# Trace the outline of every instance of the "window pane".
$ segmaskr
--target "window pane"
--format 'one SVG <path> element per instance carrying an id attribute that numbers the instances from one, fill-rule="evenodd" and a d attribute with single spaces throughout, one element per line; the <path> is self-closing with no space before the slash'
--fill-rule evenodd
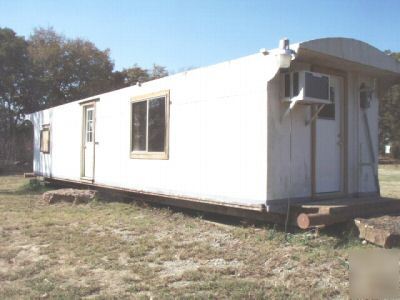
<path id="1" fill-rule="evenodd" d="M 132 105 L 132 151 L 146 151 L 146 133 L 147 111 L 147 101 L 140 102 L 134 103 Z"/>
<path id="2" fill-rule="evenodd" d="M 49 135 L 50 131 L 47 129 L 43 129 L 41 132 L 41 143 L 40 147 L 41 151 L 46 153 L 49 152 Z"/>
<path id="3" fill-rule="evenodd" d="M 300 73 L 296 72 L 293 75 L 293 97 L 298 96 L 299 92 L 299 74 Z"/>
<path id="4" fill-rule="evenodd" d="M 320 119 L 324 119 L 335 120 L 335 91 L 333 87 L 330 87 L 330 100 L 332 103 L 333 104 L 328 104 L 323 107 L 318 116 Z"/>
<path id="5" fill-rule="evenodd" d="M 86 142 L 90 142 L 89 143 L 93 141 L 93 136 L 92 132 L 87 131 L 89 132 L 87 132 L 87 137 Z"/>
<path id="6" fill-rule="evenodd" d="M 44 130 L 43 134 L 44 138 L 43 144 L 44 146 L 44 151 L 47 152 L 49 151 L 49 132 L 48 130 Z"/>
<path id="7" fill-rule="evenodd" d="M 87 120 L 91 121 L 92 119 L 93 121 L 93 110 L 92 109 L 88 109 L 87 112 Z"/>
<path id="8" fill-rule="evenodd" d="M 165 125 L 165 97 L 157 98 L 149 101 L 149 109 L 148 132 L 148 152 L 163 152 L 165 148 L 165 132 L 166 134 Z"/>
<path id="9" fill-rule="evenodd" d="M 45 139 L 44 132 L 42 129 L 41 134 L 41 139 L 40 144 L 41 142 L 40 147 L 41 151 L 44 152 L 45 152 Z"/>
<path id="10" fill-rule="evenodd" d="M 326 104 L 319 113 L 318 118 L 321 119 L 335 120 L 335 105 L 333 104 Z"/>
<path id="11" fill-rule="evenodd" d="M 286 75 L 285 73 L 284 79 L 284 83 L 285 97 L 290 97 L 290 75 L 288 72 Z"/>

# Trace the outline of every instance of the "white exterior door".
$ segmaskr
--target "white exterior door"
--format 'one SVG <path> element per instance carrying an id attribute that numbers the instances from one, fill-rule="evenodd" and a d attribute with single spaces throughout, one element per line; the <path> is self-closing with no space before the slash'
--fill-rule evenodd
<path id="1" fill-rule="evenodd" d="M 343 155 L 342 150 L 343 139 L 342 128 L 342 118 L 343 82 L 342 77 L 330 76 L 330 96 L 332 104 L 325 105 L 318 115 L 315 125 L 316 126 L 315 141 L 315 191 L 317 194 L 322 193 L 329 193 L 340 192 L 342 189 L 342 159 Z"/>
<path id="2" fill-rule="evenodd" d="M 94 130 L 95 132 L 94 123 L 94 106 L 85 106 L 84 109 L 84 124 L 83 129 L 84 127 L 83 138 L 83 177 L 89 179 L 93 179 L 94 159 Z"/>

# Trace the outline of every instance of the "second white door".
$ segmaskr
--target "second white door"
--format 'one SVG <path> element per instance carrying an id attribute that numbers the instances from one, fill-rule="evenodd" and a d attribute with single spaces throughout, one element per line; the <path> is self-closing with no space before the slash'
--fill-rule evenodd
<path id="1" fill-rule="evenodd" d="M 83 139 L 85 144 L 83 145 L 84 149 L 83 154 L 84 154 L 83 165 L 83 177 L 89 179 L 93 179 L 94 159 L 94 106 L 86 106 L 84 116 L 85 120 L 84 121 L 84 135 Z"/>
<path id="2" fill-rule="evenodd" d="M 315 193 L 331 193 L 340 192 L 342 188 L 342 145 L 343 141 L 342 126 L 342 110 L 343 88 L 343 81 L 342 77 L 330 76 L 330 98 L 332 103 L 325 106 L 320 112 L 316 121 L 315 148 Z"/>

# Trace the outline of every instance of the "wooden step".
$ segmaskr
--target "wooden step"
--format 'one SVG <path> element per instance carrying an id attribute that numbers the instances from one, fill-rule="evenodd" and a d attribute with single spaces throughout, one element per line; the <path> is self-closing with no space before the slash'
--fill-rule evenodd
<path id="1" fill-rule="evenodd" d="M 387 198 L 380 198 L 355 198 L 339 199 L 322 202 L 308 203 L 301 206 L 300 210 L 303 209 L 303 212 L 311 212 L 325 214 L 340 213 L 343 211 L 347 211 L 351 209 L 355 210 L 367 208 L 378 208 L 394 201 L 400 205 L 400 200 Z"/>
<path id="2" fill-rule="evenodd" d="M 343 204 L 320 206 L 317 213 L 304 212 L 299 214 L 297 218 L 297 224 L 300 228 L 305 229 L 312 227 L 323 226 L 329 225 L 342 222 L 358 217 L 374 216 L 393 213 L 400 212 L 400 200 L 384 198 L 379 198 L 379 199 L 364 201 L 353 201 L 347 204 Z"/>

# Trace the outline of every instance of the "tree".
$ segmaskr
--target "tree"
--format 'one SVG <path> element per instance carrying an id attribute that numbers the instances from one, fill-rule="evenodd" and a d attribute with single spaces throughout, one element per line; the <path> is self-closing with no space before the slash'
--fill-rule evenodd
<path id="1" fill-rule="evenodd" d="M 380 150 L 383 154 L 385 144 L 392 144 L 393 154 L 396 158 L 400 158 L 400 84 L 391 87 L 383 99 L 381 99 L 380 106 L 380 119 L 379 129 Z M 400 53 L 393 53 L 389 51 L 384 51 L 389 55 L 390 55 L 399 60 L 400 60 Z"/>
<path id="2" fill-rule="evenodd" d="M 30 82 L 31 84 L 30 63 L 27 48 L 27 43 L 23 37 L 18 37 L 13 30 L 6 28 L 0 28 L 0 156 L 5 160 L 9 160 L 13 157 L 17 124 L 21 121 L 24 111 L 32 106 L 32 102 L 29 96 Z"/>
<path id="3" fill-rule="evenodd" d="M 59 82 L 62 75 L 63 66 L 62 65 L 62 45 L 63 41 L 61 36 L 57 35 L 53 30 L 35 29 L 34 34 L 30 37 L 28 50 L 30 58 L 32 62 L 32 71 L 34 75 L 34 83 L 35 89 L 32 89 L 33 95 L 37 104 L 37 109 L 44 109 L 62 103 L 63 99 L 63 95 L 59 90 L 60 83 Z"/>
<path id="4" fill-rule="evenodd" d="M 152 81 L 154 79 L 158 79 L 163 77 L 168 76 L 168 72 L 165 67 L 155 64 L 153 64 L 153 66 L 152 70 L 151 70 L 149 75 Z"/>
<path id="5" fill-rule="evenodd" d="M 124 69 L 120 72 L 114 72 L 114 77 L 116 81 L 117 86 L 115 87 L 120 88 L 125 87 L 137 84 L 139 82 L 143 83 L 151 79 L 147 70 L 140 67 L 136 64 L 134 64 L 132 68 Z M 115 77 L 119 75 L 119 78 Z"/>
<path id="6" fill-rule="evenodd" d="M 144 69 L 140 67 L 135 63 L 131 68 L 124 69 L 121 71 L 117 71 L 113 73 L 114 79 L 114 88 L 120 88 L 125 87 L 137 84 L 138 82 L 143 83 L 152 80 L 168 76 L 168 72 L 165 67 L 153 63 L 153 68 L 150 70 Z"/>
<path id="7" fill-rule="evenodd" d="M 113 64 L 109 56 L 109 50 L 101 51 L 92 43 L 88 41 L 80 39 L 68 39 L 63 36 L 58 34 L 51 28 L 45 29 L 44 28 L 35 29 L 29 40 L 29 55 L 32 61 L 36 81 L 35 84 L 36 88 L 35 95 L 37 103 L 43 108 L 57 105 L 84 98 L 111 90 L 113 87 Z"/>
<path id="8" fill-rule="evenodd" d="M 114 66 L 109 55 L 109 50 L 101 51 L 91 42 L 80 39 L 73 40 L 68 40 L 65 45 L 64 72 L 66 86 L 65 86 L 67 101 L 71 101 L 83 98 L 97 94 L 110 91 L 113 87 L 112 82 L 112 74 Z"/>

